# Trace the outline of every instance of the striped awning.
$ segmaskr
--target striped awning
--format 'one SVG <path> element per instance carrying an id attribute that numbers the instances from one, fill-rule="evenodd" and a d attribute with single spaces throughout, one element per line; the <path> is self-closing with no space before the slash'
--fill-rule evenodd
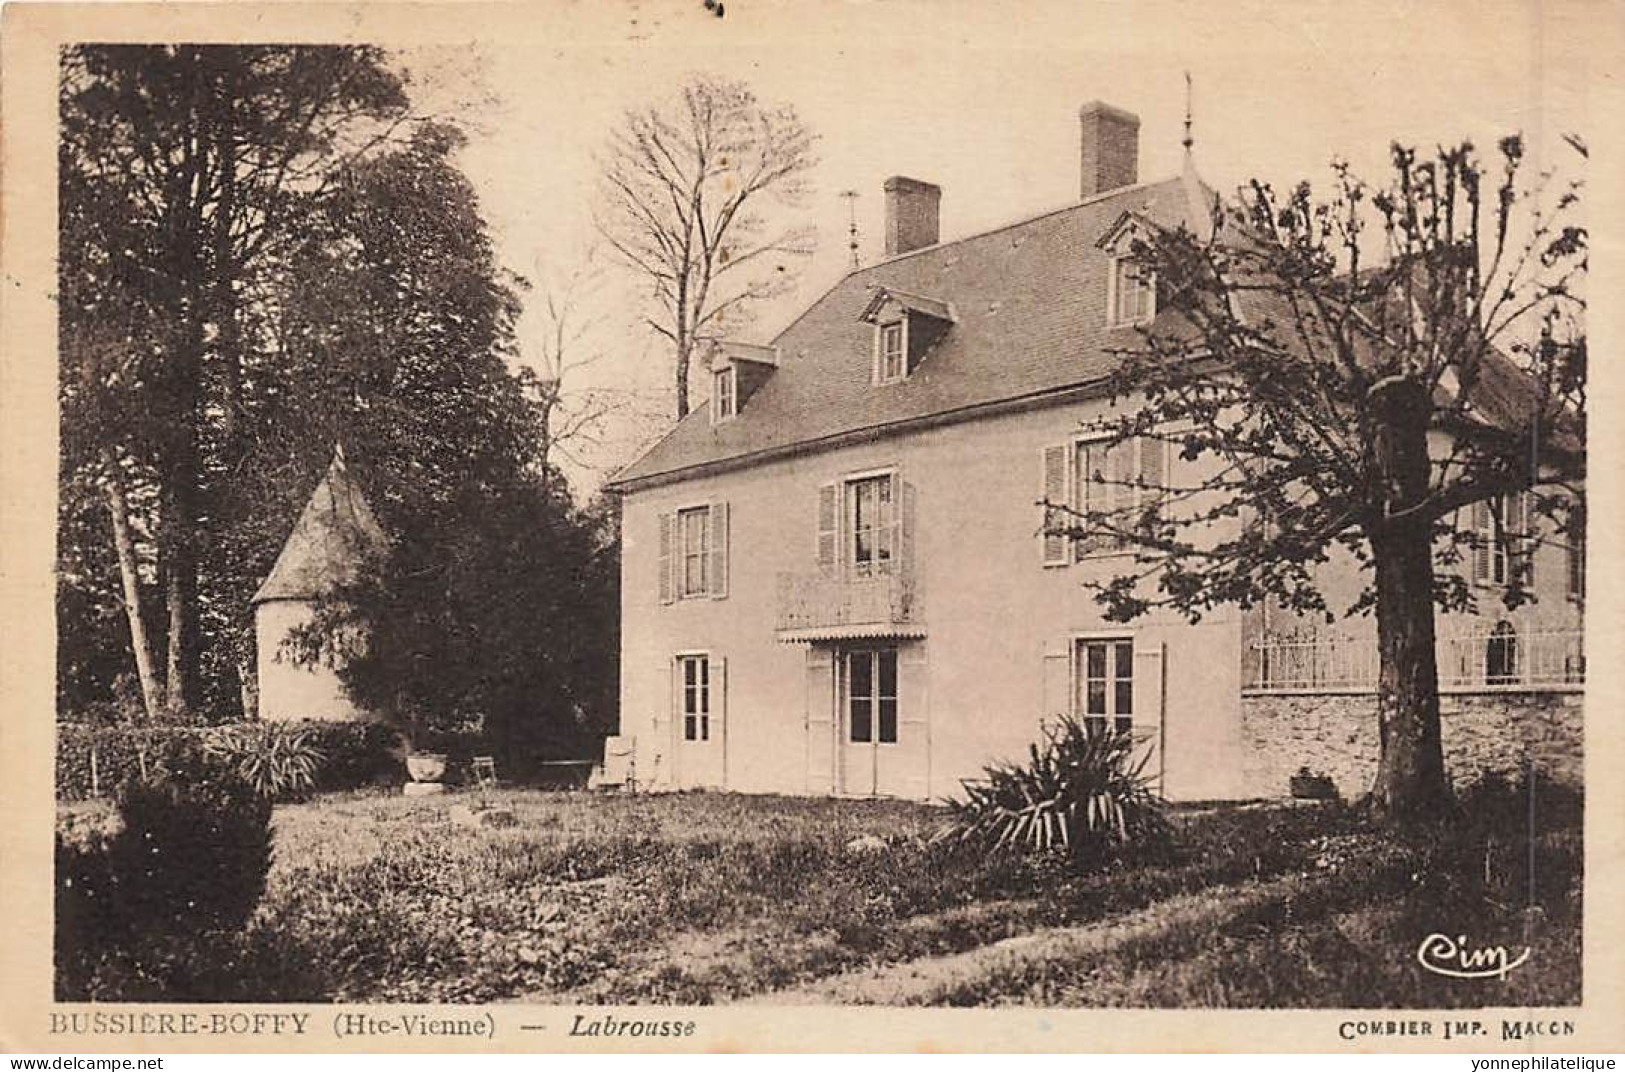
<path id="1" fill-rule="evenodd" d="M 776 636 L 780 643 L 815 643 L 857 640 L 905 640 L 922 639 L 927 635 L 924 625 L 909 623 L 864 623 L 777 630 Z"/>

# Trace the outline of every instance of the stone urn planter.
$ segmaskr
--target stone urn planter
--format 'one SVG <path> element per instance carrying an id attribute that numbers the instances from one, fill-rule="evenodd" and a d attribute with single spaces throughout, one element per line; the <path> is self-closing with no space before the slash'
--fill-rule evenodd
<path id="1" fill-rule="evenodd" d="M 405 760 L 408 773 L 412 780 L 404 786 L 405 795 L 425 795 L 444 792 L 446 788 L 443 781 L 447 767 L 447 755 L 439 753 L 413 752 L 407 755 Z"/>
<path id="2" fill-rule="evenodd" d="M 1329 776 L 1311 771 L 1307 768 L 1302 768 L 1289 779 L 1290 791 L 1293 798 L 1305 800 L 1332 800 L 1337 798 L 1337 790 L 1334 782 Z"/>

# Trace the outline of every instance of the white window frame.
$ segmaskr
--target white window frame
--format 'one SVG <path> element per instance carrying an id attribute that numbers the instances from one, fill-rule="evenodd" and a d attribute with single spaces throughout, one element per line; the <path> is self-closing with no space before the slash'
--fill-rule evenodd
<path id="1" fill-rule="evenodd" d="M 712 423 L 716 424 L 734 418 L 738 413 L 737 367 L 731 364 L 723 368 L 712 370 Z M 725 399 L 728 405 L 722 405 Z"/>
<path id="2" fill-rule="evenodd" d="M 1145 311 L 1134 319 L 1123 319 L 1119 317 L 1120 278 L 1125 268 L 1141 260 L 1129 253 L 1111 256 L 1107 292 L 1107 326 L 1112 327 L 1123 327 L 1148 323 L 1155 318 L 1157 307 L 1157 291 L 1155 273 L 1148 273 L 1151 279 L 1144 287 L 1149 292 Z"/>
<path id="3" fill-rule="evenodd" d="M 837 519 L 839 546 L 837 553 L 844 576 L 858 578 L 890 575 L 897 571 L 902 537 L 901 528 L 901 489 L 897 466 L 847 473 L 838 483 Z M 855 497 L 853 489 L 856 485 L 872 481 L 885 481 L 892 493 L 887 540 L 890 554 L 884 569 L 875 569 L 873 563 L 867 568 L 860 569 L 856 556 L 857 531 L 853 523 L 855 519 Z"/>
<path id="4" fill-rule="evenodd" d="M 908 376 L 909 320 L 908 315 L 900 315 L 895 319 L 877 322 L 874 337 L 873 382 L 879 386 L 903 381 Z M 887 352 L 885 344 L 888 334 L 892 329 L 896 330 L 899 349 L 897 354 L 898 366 L 895 373 L 889 375 L 886 368 Z"/>
<path id="5" fill-rule="evenodd" d="M 675 734 L 680 743 L 707 743 L 712 739 L 710 734 L 712 717 L 716 710 L 713 700 L 714 675 L 712 671 L 712 660 L 710 651 L 682 651 L 673 655 L 678 680 L 676 701 L 678 709 L 674 712 Z M 697 678 L 693 690 L 697 701 L 694 712 L 689 710 L 690 687 L 687 675 L 690 664 L 704 665 L 704 678 Z M 693 727 L 694 735 L 690 736 L 690 718 L 694 719 Z"/>
<path id="6" fill-rule="evenodd" d="M 711 548 L 715 535 L 711 530 L 711 503 L 697 503 L 676 508 L 672 513 L 674 533 L 672 553 L 677 559 L 673 589 L 674 600 L 700 599 L 710 597 Z M 703 518 L 702 539 L 698 556 L 700 560 L 700 581 L 698 589 L 691 591 L 689 587 L 688 562 L 691 555 L 687 540 L 685 517 L 697 514 Z"/>
<path id="7" fill-rule="evenodd" d="M 1134 663 L 1136 647 L 1134 633 L 1121 630 L 1074 631 L 1070 636 L 1069 667 L 1069 704 L 1073 717 L 1082 722 L 1095 718 L 1110 720 L 1111 728 L 1133 732 L 1135 718 Z M 1087 712 L 1087 700 L 1082 688 L 1087 679 L 1085 645 L 1100 645 L 1106 648 L 1106 675 L 1103 679 L 1106 711 L 1098 716 Z M 1117 685 L 1127 681 L 1130 712 L 1125 717 L 1117 712 Z M 1128 645 L 1127 678 L 1116 674 L 1119 645 Z M 1118 721 L 1127 718 L 1127 727 L 1118 726 Z"/>
<path id="8" fill-rule="evenodd" d="M 1108 442 L 1112 437 L 1109 433 L 1087 433 L 1072 437 L 1067 463 L 1070 467 L 1071 508 L 1081 514 L 1085 511 L 1087 490 L 1091 483 L 1079 462 L 1079 454 L 1092 444 Z M 1067 558 L 1072 563 L 1136 554 L 1133 544 L 1118 543 L 1106 548 L 1087 551 L 1083 550 L 1084 544 L 1081 539 L 1075 539 Z M 1136 436 L 1122 443 L 1133 450 L 1135 472 L 1138 473 L 1142 437 Z M 1136 491 L 1135 509 L 1143 508 L 1142 496 L 1148 489 L 1139 487 Z M 1170 464 L 1166 443 L 1164 443 L 1164 461 L 1165 477 Z M 1110 485 L 1102 486 L 1102 491 L 1113 491 Z"/>
<path id="9" fill-rule="evenodd" d="M 846 647 L 839 650 L 837 661 L 840 738 L 843 746 L 859 745 L 877 747 L 895 747 L 901 742 L 903 717 L 901 698 L 902 657 L 900 648 L 895 645 Z M 871 680 L 869 738 L 861 741 L 853 739 L 851 717 L 851 662 L 856 655 L 872 660 Z M 893 693 L 888 697 L 881 689 L 880 656 L 889 652 L 893 660 Z M 893 706 L 892 740 L 882 739 L 881 705 L 889 697 Z"/>

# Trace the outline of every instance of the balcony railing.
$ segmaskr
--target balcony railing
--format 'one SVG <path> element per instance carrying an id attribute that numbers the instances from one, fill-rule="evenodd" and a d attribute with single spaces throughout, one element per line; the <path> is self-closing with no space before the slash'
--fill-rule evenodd
<path id="1" fill-rule="evenodd" d="M 1551 690 L 1581 688 L 1585 680 L 1584 640 L 1582 630 L 1507 629 L 1464 632 L 1439 637 L 1435 645 L 1440 689 L 1459 691 L 1495 689 Z M 1266 692 L 1360 692 L 1377 688 L 1379 661 L 1375 637 L 1303 636 L 1269 636 L 1248 646 L 1244 680 L 1248 689 Z"/>
<path id="2" fill-rule="evenodd" d="M 921 636 L 924 632 L 919 587 L 911 571 L 899 571 L 859 575 L 827 573 L 780 573 L 778 578 L 776 628 L 781 640 L 831 639 L 890 636 Z"/>

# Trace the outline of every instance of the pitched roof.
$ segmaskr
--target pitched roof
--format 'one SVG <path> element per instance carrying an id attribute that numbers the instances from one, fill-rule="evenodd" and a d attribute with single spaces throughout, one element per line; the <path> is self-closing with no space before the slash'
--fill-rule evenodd
<path id="1" fill-rule="evenodd" d="M 337 451 L 326 473 L 303 510 L 272 569 L 252 599 L 255 604 L 268 601 L 308 599 L 332 593 L 359 580 L 367 566 L 374 564 L 388 551 L 388 540 L 345 462 L 341 451 Z"/>
<path id="2" fill-rule="evenodd" d="M 678 476 L 686 471 L 908 421 L 1058 391 L 1100 380 L 1116 362 L 1109 350 L 1133 343 L 1132 328 L 1109 329 L 1106 322 L 1109 256 L 1095 244 L 1127 211 L 1169 228 L 1187 222 L 1193 200 L 1190 176 L 1121 188 L 1062 209 L 970 237 L 904 254 L 848 274 L 773 340 L 781 356 L 780 367 L 733 420 L 711 424 L 704 404 L 689 413 L 669 434 L 610 481 L 612 489 Z M 871 383 L 872 326 L 860 320 L 878 287 L 897 295 L 926 295 L 952 309 L 955 324 L 905 380 L 877 387 Z"/>

